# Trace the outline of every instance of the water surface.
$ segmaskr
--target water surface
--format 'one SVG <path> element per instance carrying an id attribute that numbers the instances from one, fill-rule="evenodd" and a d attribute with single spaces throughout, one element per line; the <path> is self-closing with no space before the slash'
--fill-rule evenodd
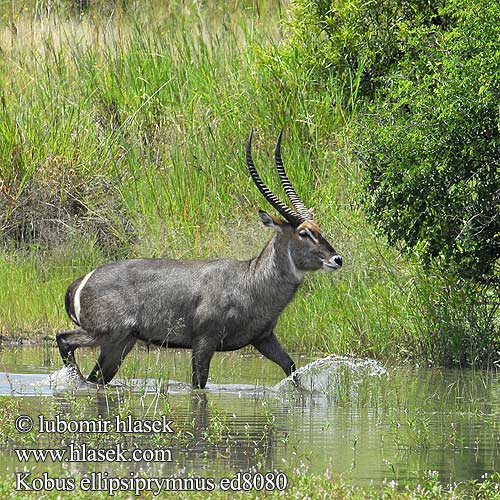
<path id="1" fill-rule="evenodd" d="M 121 438 L 127 447 L 168 448 L 172 454 L 172 462 L 142 461 L 131 463 L 30 463 L 33 470 L 79 473 L 100 470 L 123 474 L 133 470 L 155 476 L 193 473 L 199 476 L 220 476 L 240 470 L 257 469 L 263 471 L 281 470 L 293 475 L 298 470 L 321 473 L 328 469 L 334 474 L 343 474 L 358 485 L 379 484 L 385 479 L 415 484 L 427 470 L 438 471 L 444 482 L 479 479 L 486 473 L 500 470 L 500 378 L 497 373 L 382 366 L 376 361 L 338 356 L 324 357 L 293 355 L 300 367 L 298 385 L 283 377 L 280 368 L 252 352 L 218 353 L 212 363 L 210 383 L 205 391 L 192 391 L 187 383 L 190 379 L 190 355 L 189 351 L 134 350 L 121 368 L 114 386 L 104 389 L 78 383 L 61 370 L 58 352 L 48 348 L 3 348 L 0 352 L 0 412 L 4 422 L 12 422 L 15 415 L 30 414 L 36 423 L 39 413 L 50 419 L 56 415 L 74 419 L 97 418 L 110 419 L 117 415 L 154 419 L 164 415 L 173 420 L 174 434 L 121 436 L 51 434 L 28 436 L 8 429 L 8 438 L 1 441 L 0 467 L 11 472 L 23 469 L 12 448 L 67 447 L 71 439 L 105 449 Z M 82 351 L 78 356 L 85 374 L 95 362 L 96 352 Z"/>

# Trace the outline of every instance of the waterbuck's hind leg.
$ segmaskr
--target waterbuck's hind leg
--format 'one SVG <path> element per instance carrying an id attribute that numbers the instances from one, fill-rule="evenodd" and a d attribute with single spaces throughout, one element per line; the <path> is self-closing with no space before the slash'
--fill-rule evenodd
<path id="1" fill-rule="evenodd" d="M 92 371 L 86 380 L 89 382 L 104 385 L 110 382 L 117 372 L 123 361 L 135 344 L 138 338 L 130 335 L 121 340 L 101 345 L 101 353 Z"/>
<path id="2" fill-rule="evenodd" d="M 281 345 L 273 332 L 269 336 L 262 338 L 258 341 L 253 343 L 253 345 L 263 356 L 279 365 L 288 377 L 296 370 L 295 363 Z"/>
<path id="3" fill-rule="evenodd" d="M 100 341 L 97 335 L 90 333 L 81 328 L 76 328 L 78 329 L 61 332 L 56 335 L 56 340 L 64 365 L 72 368 L 77 371 L 78 374 L 82 375 L 76 363 L 74 352 L 78 347 L 94 347 L 100 344 Z"/>

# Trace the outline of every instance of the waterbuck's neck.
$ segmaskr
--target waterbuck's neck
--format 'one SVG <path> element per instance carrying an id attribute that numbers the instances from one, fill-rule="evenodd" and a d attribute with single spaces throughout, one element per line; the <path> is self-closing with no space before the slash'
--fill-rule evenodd
<path id="1" fill-rule="evenodd" d="M 263 295 L 272 294 L 277 294 L 276 298 L 285 301 L 285 305 L 290 301 L 303 280 L 304 274 L 301 270 L 297 269 L 293 261 L 290 253 L 289 244 L 290 240 L 284 235 L 277 233 L 273 237 L 258 256 L 250 261 L 250 283 L 258 288 Z"/>

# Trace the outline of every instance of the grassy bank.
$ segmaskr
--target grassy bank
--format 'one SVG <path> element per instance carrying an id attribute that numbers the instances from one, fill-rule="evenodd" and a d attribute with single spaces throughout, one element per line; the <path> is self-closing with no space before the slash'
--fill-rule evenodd
<path id="1" fill-rule="evenodd" d="M 382 488 L 360 488 L 352 486 L 344 479 L 340 477 L 332 477 L 327 473 L 323 475 L 299 475 L 286 490 L 269 492 L 209 492 L 164 492 L 157 496 L 148 493 L 142 494 L 139 498 L 150 498 L 215 499 L 226 499 L 230 495 L 234 498 L 307 498 L 313 500 L 319 499 L 352 500 L 365 500 L 369 498 L 382 498 L 388 500 L 422 500 L 427 499 L 454 500 L 464 500 L 472 498 L 484 500 L 495 500 L 500 498 L 500 478 L 497 474 L 487 478 L 482 483 L 476 482 L 447 486 L 441 485 L 435 475 L 431 474 L 423 484 L 413 488 L 398 489 L 394 483 L 389 483 Z M 17 500 L 28 498 L 53 499 L 61 498 L 61 492 L 56 491 L 48 492 L 15 492 L 13 482 L 4 480 L 0 484 L 0 491 L 2 498 Z M 98 498 L 109 498 L 108 493 L 86 492 L 76 490 L 71 492 L 71 497 L 77 499 Z M 113 498 L 131 498 L 128 493 L 117 492 Z"/>
<path id="2" fill-rule="evenodd" d="M 423 277 L 420 266 L 396 254 L 368 225 L 358 205 L 359 167 L 349 154 L 351 123 L 357 107 L 355 90 L 347 103 L 342 100 L 344 85 L 356 90 L 356 74 L 348 82 L 332 83 L 331 92 L 314 94 L 303 80 L 296 78 L 292 66 L 286 78 L 275 75 L 268 56 L 283 37 L 281 25 L 287 6 L 278 1 L 192 2 L 166 5 L 152 0 L 145 2 L 94 2 L 91 9 L 79 13 L 70 2 L 26 2 L 20 10 L 3 4 L 0 31 L 0 133 L 0 223 L 3 229 L 0 256 L 0 333 L 11 335 L 48 335 L 70 324 L 62 308 L 65 289 L 74 279 L 100 263 L 133 256 L 191 258 L 218 256 L 249 258 L 257 254 L 270 235 L 259 223 L 257 209 L 267 207 L 247 175 L 242 149 L 251 126 L 256 128 L 256 160 L 270 186 L 280 192 L 271 166 L 274 141 L 281 126 L 285 129 L 283 152 L 287 170 L 308 205 L 313 207 L 323 230 L 344 258 L 345 267 L 333 276 L 311 275 L 281 320 L 277 332 L 288 349 L 359 354 L 381 358 L 417 358 L 426 362 L 470 364 L 487 348 L 466 336 L 471 319 L 457 310 L 452 321 L 436 312 L 436 302 L 455 298 L 453 284 L 436 283 L 434 277 Z"/>

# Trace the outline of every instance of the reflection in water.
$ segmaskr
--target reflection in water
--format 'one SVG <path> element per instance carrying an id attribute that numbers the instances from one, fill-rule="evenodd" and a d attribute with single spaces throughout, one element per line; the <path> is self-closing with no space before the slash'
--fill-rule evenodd
<path id="1" fill-rule="evenodd" d="M 65 416 L 77 419 L 103 418 L 112 420 L 116 415 L 132 415 L 136 418 L 159 418 L 162 414 L 173 420 L 174 434 L 101 436 L 89 435 L 71 436 L 92 446 L 106 447 L 120 439 L 126 447 L 167 448 L 172 451 L 172 462 L 137 461 L 132 464 L 98 464 L 72 463 L 64 465 L 73 473 L 100 470 L 124 474 L 136 470 L 154 476 L 193 473 L 202 476 L 219 476 L 253 468 L 263 471 L 281 470 L 290 471 L 297 467 L 320 473 L 328 468 L 334 473 L 345 473 L 357 484 L 377 483 L 386 478 L 413 482 L 429 469 L 439 471 L 443 480 L 459 481 L 497 470 L 500 464 L 500 378 L 496 373 L 404 368 L 384 368 L 375 361 L 337 355 L 315 360 L 297 357 L 302 365 L 295 385 L 290 379 L 280 380 L 280 372 L 260 357 L 230 353 L 219 356 L 211 370 L 212 380 L 205 391 L 193 391 L 186 382 L 169 380 L 170 376 L 189 364 L 189 352 L 155 354 L 156 362 L 149 373 L 147 354 L 139 352 L 133 372 L 106 389 L 84 383 L 65 369 L 54 372 L 47 350 L 25 349 L 21 355 L 0 350 L 0 394 L 16 396 L 21 413 Z M 66 446 L 68 435 L 40 438 L 36 446 Z M 20 467 L 11 454 L 2 453 L 0 464 L 6 467 Z M 49 465 L 57 471 L 60 465 Z"/>

